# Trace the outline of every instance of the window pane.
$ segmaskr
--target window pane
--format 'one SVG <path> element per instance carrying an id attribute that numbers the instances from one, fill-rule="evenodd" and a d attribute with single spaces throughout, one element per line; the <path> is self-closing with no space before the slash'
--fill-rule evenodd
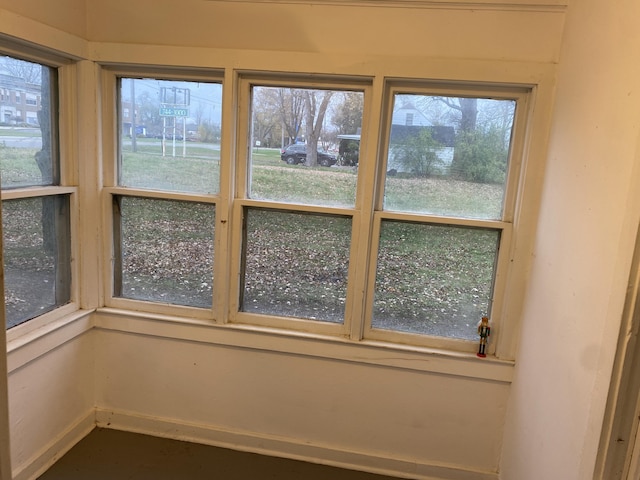
<path id="1" fill-rule="evenodd" d="M 389 138 L 388 157 L 384 204 L 386 210 L 405 211 L 470 218 L 501 219 L 505 189 L 509 150 L 516 102 L 511 100 L 396 94 Z"/>
<path id="2" fill-rule="evenodd" d="M 129 197 L 116 198 L 116 216 L 119 208 L 120 222 L 116 219 L 114 223 L 120 230 L 120 238 L 115 237 L 116 251 L 115 286 L 115 295 L 132 299 L 208 308 L 212 307 L 213 253 L 215 215 L 215 205 L 188 202 Z"/>
<path id="3" fill-rule="evenodd" d="M 301 89 L 274 87 L 252 87 L 252 129 L 250 161 L 250 197 L 256 199 L 331 206 L 353 206 L 355 202 L 357 153 L 347 156 L 341 155 L 339 134 L 360 134 L 364 96 L 363 92 Z"/>
<path id="4" fill-rule="evenodd" d="M 2 208 L 4 250 L 5 294 L 7 329 L 70 302 L 70 283 L 69 200 L 67 195 L 55 197 L 41 197 L 3 201 Z"/>
<path id="5" fill-rule="evenodd" d="M 380 329 L 473 340 L 477 339 L 476 325 L 483 315 L 488 315 L 492 291 L 494 268 L 497 256 L 499 232 L 490 230 L 384 221 L 381 227 L 380 244 L 378 254 L 372 327 Z"/>
<path id="6" fill-rule="evenodd" d="M 245 227 L 243 290 L 242 311 L 339 323 L 343 322 L 344 314 L 351 231 L 351 218 L 342 217 L 273 211 L 249 208 L 246 212 Z"/>
<path id="7" fill-rule="evenodd" d="M 120 158 L 119 185 L 124 186 L 196 193 L 217 193 L 219 189 L 221 103 L 222 85 L 214 83 L 158 80 L 149 78 L 141 79 L 122 78 L 120 85 Z"/>
<path id="8" fill-rule="evenodd" d="M 55 131 L 55 115 L 58 108 L 55 95 L 56 71 L 49 67 L 0 55 L 0 169 L 2 173 L 1 184 L 2 188 L 10 188 L 41 185 L 49 185 L 58 183 L 58 174 L 53 162 L 57 155 L 56 143 L 51 140 L 58 137 Z"/>

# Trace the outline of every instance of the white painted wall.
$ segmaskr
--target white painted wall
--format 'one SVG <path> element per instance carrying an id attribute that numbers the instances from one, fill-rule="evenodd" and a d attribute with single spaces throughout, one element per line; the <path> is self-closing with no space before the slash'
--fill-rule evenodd
<path id="1" fill-rule="evenodd" d="M 9 408 L 11 441 L 11 457 L 14 479 L 24 479 L 33 478 L 75 442 L 91 430 L 95 424 L 95 407 L 93 337 L 89 313 L 76 313 L 69 321 L 55 322 L 39 331 L 33 332 L 20 339 L 9 342 L 8 365 Z"/>
<path id="2" fill-rule="evenodd" d="M 87 14 L 86 0 L 57 0 L 53 3 L 40 0 L 0 0 L 0 9 L 4 10 L 0 18 L 1 32 L 6 33 L 6 27 L 11 28 L 9 23 L 19 22 L 23 19 L 35 20 L 39 25 L 51 27 L 51 34 L 53 29 L 77 36 L 86 38 L 87 26 L 86 18 Z M 28 36 L 29 32 L 24 32 L 24 36 Z"/>
<path id="3" fill-rule="evenodd" d="M 380 472 L 391 471 L 408 475 L 433 475 L 437 478 L 484 479 L 494 478 L 500 455 L 503 419 L 509 390 L 508 378 L 510 367 L 504 367 L 506 378 L 475 378 L 439 372 L 415 356 L 411 367 L 399 368 L 388 361 L 389 352 L 376 353 L 362 349 L 344 356 L 329 342 L 319 342 L 311 338 L 288 342 L 279 335 L 265 335 L 257 344 L 254 333 L 217 329 L 206 331 L 195 325 L 162 325 L 157 321 L 104 312 L 98 315 L 95 346 L 97 387 L 98 423 L 103 426 L 190 440 Z M 412 363 L 408 353 L 393 352 L 397 360 Z M 491 366 L 478 367 L 488 372 Z"/>
<path id="4" fill-rule="evenodd" d="M 530 9 L 501 9 L 440 8 L 443 2 L 436 2 L 436 8 L 419 9 L 406 7 L 404 3 L 397 8 L 363 8 L 355 3 L 345 2 L 341 5 L 319 2 L 259 2 L 251 3 L 184 0 L 178 6 L 171 0 L 111 0 L 99 2 L 89 2 L 87 12 L 87 34 L 92 41 L 152 45 L 178 45 L 238 50 L 259 50 L 266 56 L 268 51 L 345 54 L 375 54 L 394 57 L 399 61 L 404 57 L 481 59 L 485 58 L 521 61 L 557 61 L 564 16 L 562 9 L 526 12 Z M 560 5 L 562 1 L 539 2 Z M 209 63 L 215 63 L 215 58 L 208 58 Z M 518 1 L 514 3 L 537 3 Z"/>
<path id="5" fill-rule="evenodd" d="M 638 221 L 640 191 L 638 181 L 638 137 L 640 130 L 640 65 L 637 61 L 640 43 L 637 21 L 640 16 L 640 4 L 632 1 L 581 0 L 570 5 L 558 73 L 558 83 L 541 214 L 527 306 L 524 313 L 522 337 L 506 427 L 502 465 L 502 478 L 524 480 L 544 478 L 581 479 L 592 478 L 604 408 Z"/>

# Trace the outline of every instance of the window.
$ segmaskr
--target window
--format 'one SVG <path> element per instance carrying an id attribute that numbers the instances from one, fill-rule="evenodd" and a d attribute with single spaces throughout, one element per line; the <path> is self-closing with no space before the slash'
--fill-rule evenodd
<path id="1" fill-rule="evenodd" d="M 413 113 L 408 113 L 407 112 L 406 117 L 405 125 L 410 126 L 414 125 L 413 124 Z"/>
<path id="2" fill-rule="evenodd" d="M 232 321 L 348 335 L 354 340 L 366 339 L 441 346 L 472 351 L 477 341 L 476 323 L 485 315 L 498 324 L 504 287 L 506 256 L 513 233 L 514 204 L 520 171 L 514 139 L 523 135 L 516 130 L 518 112 L 526 109 L 527 89 L 487 89 L 398 82 L 389 82 L 384 92 L 385 120 L 379 124 L 382 140 L 376 153 L 365 153 L 368 131 L 364 122 L 369 86 L 329 81 L 312 85 L 247 77 L 241 83 L 246 93 L 247 156 L 238 155 L 235 216 L 239 248 L 237 312 Z M 344 141 L 355 141 L 359 150 L 346 162 Z M 326 166 L 319 163 L 320 150 L 334 156 Z M 282 143 L 279 157 L 268 148 Z"/>
<path id="3" fill-rule="evenodd" d="M 60 161 L 58 149 L 57 102 L 57 70 L 40 64 L 4 56 L 0 60 L 4 73 L 0 79 L 0 85 L 18 100 L 23 95 L 42 99 L 40 108 L 34 116 L 29 116 L 29 124 L 24 123 L 20 110 L 3 109 L 0 115 L 7 123 L 3 128 L 3 140 L 0 149 L 0 164 L 2 195 L 4 248 L 5 297 L 7 328 L 13 327 L 71 301 L 70 236 L 70 198 L 73 188 L 61 186 Z"/>
<path id="4" fill-rule="evenodd" d="M 351 221 L 349 217 L 298 212 L 247 208 L 245 212 L 244 239 L 244 266 L 242 280 L 243 284 L 241 308 L 245 312 L 337 323 L 344 321 L 349 251 L 348 244 L 351 233 Z"/>
<path id="5" fill-rule="evenodd" d="M 515 217 L 528 95 L 528 88 L 443 85 L 424 82 L 388 80 L 375 99 L 372 83 L 366 79 L 242 74 L 238 81 L 236 131 L 226 137 L 221 136 L 222 83 L 213 76 L 160 78 L 114 74 L 119 107 L 117 164 L 108 191 L 113 214 L 113 278 L 110 305 L 160 312 L 182 312 L 219 322 L 299 330 L 349 338 L 353 341 L 380 341 L 475 351 L 478 320 L 489 315 L 495 332 L 500 330 L 509 276 L 509 252 L 513 250 Z M 238 139 L 226 164 L 222 138 Z M 382 108 L 377 118 L 367 116 L 374 103 Z"/>
<path id="6" fill-rule="evenodd" d="M 338 160 L 338 133 L 357 133 L 362 126 L 365 85 L 328 83 L 316 86 L 303 83 L 282 83 L 259 79 L 243 84 L 248 100 L 246 129 L 250 132 L 246 155 L 238 155 L 234 229 L 241 237 L 241 242 L 231 242 L 238 246 L 241 263 L 232 267 L 240 269 L 231 275 L 240 279 L 238 289 L 230 294 L 237 299 L 238 307 L 231 321 L 307 328 L 330 332 L 346 332 L 349 308 L 348 281 L 353 272 L 351 239 L 353 235 L 358 173 L 355 167 L 342 165 Z"/>
<path id="7" fill-rule="evenodd" d="M 212 306 L 213 241 L 215 206 L 210 204 L 129 196 L 115 196 L 114 201 L 114 217 L 118 220 L 115 240 L 117 245 L 115 274 L 117 278 L 115 295 L 127 298 L 207 308 Z"/>
<path id="8" fill-rule="evenodd" d="M 213 301 L 215 222 L 220 182 L 220 141 L 222 84 L 210 81 L 145 77 L 139 78 L 123 75 L 117 77 L 119 147 L 117 167 L 108 190 L 111 196 L 113 231 L 113 279 L 111 304 L 126 305 L 131 301 L 143 301 L 153 310 L 152 304 L 172 305 L 212 311 Z"/>
<path id="9" fill-rule="evenodd" d="M 371 262 L 372 281 L 368 288 L 372 298 L 369 335 L 373 338 L 387 338 L 390 332 L 410 336 L 423 335 L 461 340 L 477 341 L 476 323 L 484 316 L 498 316 L 498 274 L 504 275 L 500 252 L 506 251 L 512 228 L 514 193 L 519 172 L 513 156 L 512 142 L 518 101 L 524 102 L 524 92 L 504 92 L 501 97 L 494 92 L 485 94 L 453 91 L 434 92 L 424 89 L 391 85 L 388 90 L 390 121 L 386 128 L 384 156 L 385 168 L 380 170 L 381 197 L 374 215 L 375 254 Z M 413 125 L 394 122 L 399 113 L 412 109 Z"/>

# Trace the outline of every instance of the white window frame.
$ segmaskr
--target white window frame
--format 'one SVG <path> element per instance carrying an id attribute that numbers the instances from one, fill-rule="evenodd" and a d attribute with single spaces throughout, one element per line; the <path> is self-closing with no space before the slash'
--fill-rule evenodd
<path id="1" fill-rule="evenodd" d="M 77 156 L 75 128 L 77 115 L 77 65 L 70 59 L 45 50 L 2 42 L 0 54 L 50 67 L 57 72 L 57 101 L 58 115 L 51 118 L 59 134 L 52 139 L 58 155 L 59 185 L 31 186 L 1 190 L 1 200 L 14 200 L 26 198 L 69 195 L 70 249 L 70 263 L 71 283 L 69 287 L 69 302 L 43 314 L 28 320 L 7 330 L 6 335 L 8 342 L 42 328 L 80 309 L 78 284 L 79 268 L 78 262 L 73 260 L 78 257 L 78 189 Z"/>
<path id="2" fill-rule="evenodd" d="M 437 82 L 390 79 L 386 82 L 384 99 L 386 111 L 379 149 L 378 176 L 369 180 L 377 183 L 377 196 L 372 214 L 374 219 L 373 232 L 371 236 L 372 248 L 369 267 L 369 276 L 363 338 L 376 341 L 417 345 L 441 349 L 471 352 L 477 351 L 477 342 L 372 328 L 372 313 L 375 282 L 376 258 L 381 225 L 384 220 L 394 220 L 430 224 L 485 228 L 501 231 L 492 291 L 491 308 L 491 340 L 487 347 L 487 354 L 496 355 L 501 327 L 509 307 L 509 297 L 520 295 L 510 280 L 510 264 L 515 245 L 514 225 L 517 217 L 517 203 L 519 196 L 519 188 L 524 181 L 523 158 L 527 119 L 530 115 L 529 106 L 532 92 L 530 87 L 510 86 L 495 86 L 483 84 L 450 84 Z M 393 99 L 396 94 L 411 94 L 443 96 L 485 98 L 516 101 L 509 157 L 508 171 L 504 194 L 502 219 L 497 220 L 482 220 L 424 214 L 397 212 L 383 209 L 384 175 L 388 159 L 390 126 L 393 113 Z"/>
<path id="3" fill-rule="evenodd" d="M 295 75 L 246 74 L 240 76 L 238 97 L 240 110 L 237 123 L 238 139 L 236 164 L 235 193 L 233 204 L 231 255 L 232 262 L 229 278 L 239 279 L 241 273 L 242 237 L 243 215 L 245 208 L 269 208 L 286 212 L 338 215 L 352 218 L 352 237 L 347 278 L 353 278 L 357 273 L 358 251 L 353 240 L 361 228 L 363 196 L 357 188 L 354 207 L 330 207 L 263 200 L 248 199 L 249 177 L 249 160 L 251 149 L 251 90 L 253 86 L 359 91 L 364 93 L 363 125 L 362 130 L 365 137 L 368 130 L 365 126 L 372 88 L 372 80 L 368 78 L 337 77 L 325 76 L 303 77 Z M 344 322 L 339 324 L 328 322 L 260 314 L 240 311 L 240 282 L 230 282 L 229 303 L 229 323 L 293 330 L 342 337 L 351 337 L 352 326 L 350 319 L 357 314 L 358 306 L 353 293 L 348 285 Z M 360 167 L 358 177 L 367 169 Z"/>
<path id="4" fill-rule="evenodd" d="M 501 231 L 493 292 L 492 329 L 492 340 L 499 336 L 501 322 L 505 316 L 504 307 L 506 296 L 519 294 L 515 288 L 507 289 L 510 259 L 514 246 L 513 230 L 518 189 L 521 182 L 521 167 L 531 88 L 526 86 L 493 86 L 480 83 L 463 85 L 437 83 L 426 81 L 387 80 L 384 89 L 376 91 L 371 80 L 349 83 L 350 79 L 321 77 L 302 80 L 294 75 L 246 75 L 239 78 L 238 153 L 236 168 L 236 193 L 233 208 L 232 268 L 230 278 L 239 278 L 242 250 L 242 218 L 244 209 L 250 207 L 276 208 L 285 211 L 337 214 L 346 214 L 353 219 L 353 230 L 344 324 L 340 325 L 314 321 L 279 317 L 239 311 L 240 284 L 236 281 L 231 284 L 229 322 L 279 328 L 346 337 L 354 341 L 369 341 L 411 345 L 466 352 L 474 352 L 477 348 L 476 342 L 393 331 L 371 329 L 371 325 L 377 246 L 381 222 L 386 219 L 488 228 Z M 402 213 L 382 210 L 382 197 L 384 189 L 384 174 L 394 93 L 415 93 L 419 94 L 461 96 L 514 100 L 518 102 L 514 120 L 508 179 L 505 186 L 504 213 L 502 219 L 487 221 Z M 247 198 L 248 158 L 251 148 L 250 141 L 251 89 L 253 85 L 290 87 L 364 90 L 365 99 L 356 203 L 353 209 L 304 205 L 293 205 Z M 371 116 L 372 103 L 382 104 L 383 122 L 378 124 Z M 497 341 L 489 343 L 488 354 L 496 354 Z M 362 184 L 376 186 L 368 189 L 361 188 Z M 374 149 L 369 146 L 378 138 Z M 358 293 L 366 290 L 364 298 Z"/>
<path id="5" fill-rule="evenodd" d="M 233 207 L 233 241 L 231 278 L 239 278 L 240 274 L 243 210 L 249 207 L 263 207 L 292 211 L 350 215 L 353 222 L 353 229 L 344 324 L 340 325 L 308 320 L 279 317 L 243 312 L 239 310 L 240 285 L 236 281 L 231 284 L 229 322 L 347 337 L 353 341 L 411 345 L 471 353 L 477 350 L 477 343 L 472 341 L 377 329 L 371 327 L 378 240 L 381 222 L 387 219 L 446 225 L 487 228 L 500 231 L 500 242 L 494 280 L 491 316 L 492 338 L 487 351 L 491 355 L 495 355 L 500 344 L 499 336 L 504 317 L 517 313 L 518 303 L 508 299 L 519 295 L 517 281 L 512 288 L 509 281 L 511 260 L 515 245 L 514 226 L 517 214 L 518 189 L 524 180 L 522 167 L 526 130 L 526 121 L 530 114 L 529 107 L 532 88 L 528 86 L 494 85 L 479 83 L 460 84 L 398 79 L 388 79 L 382 89 L 376 90 L 371 80 L 353 84 L 351 79 L 319 77 L 312 80 L 301 80 L 296 75 L 282 75 L 277 77 L 249 75 L 239 77 L 238 153 L 236 167 L 236 194 Z M 392 115 L 392 102 L 395 93 L 413 93 L 438 96 L 470 97 L 515 100 L 517 104 L 514 120 L 507 181 L 505 187 L 503 214 L 500 220 L 481 220 L 406 213 L 382 210 L 385 165 L 387 161 L 389 127 Z M 251 89 L 253 85 L 306 88 L 363 89 L 365 96 L 357 194 L 354 209 L 341 209 L 304 205 L 293 205 L 247 198 L 248 158 L 251 147 L 250 142 Z M 383 105 L 381 121 L 371 118 L 372 103 Z M 363 189 L 361 185 L 375 185 L 374 189 Z"/>
<path id="6" fill-rule="evenodd" d="M 120 78 L 156 78 L 162 80 L 188 81 L 214 83 L 222 85 L 224 96 L 224 74 L 219 70 L 182 70 L 151 68 L 133 68 L 110 66 L 102 69 L 102 101 L 105 106 L 103 118 L 103 155 L 107 160 L 103 165 L 103 177 L 104 185 L 102 203 L 105 248 L 103 260 L 103 298 L 106 307 L 134 311 L 141 311 L 184 319 L 188 318 L 211 321 L 219 318 L 222 308 L 219 304 L 218 290 L 223 281 L 221 277 L 227 273 L 219 271 L 218 263 L 218 232 L 220 224 L 219 208 L 223 208 L 226 203 L 223 185 L 219 186 L 219 194 L 207 194 L 186 193 L 118 186 L 118 163 L 120 130 L 118 118 L 119 104 L 119 96 L 118 87 Z M 216 231 L 214 242 L 214 278 L 212 308 L 203 308 L 173 304 L 160 303 L 114 296 L 114 252 L 113 233 L 114 229 L 112 205 L 115 196 L 127 196 L 211 204 L 215 205 L 216 213 L 215 225 Z M 221 150 L 221 180 L 223 167 L 223 154 Z"/>
<path id="7" fill-rule="evenodd" d="M 103 297 L 105 306 L 123 311 L 145 312 L 179 321 L 203 322 L 236 328 L 278 332 L 282 335 L 310 334 L 329 339 L 342 339 L 354 344 L 417 348 L 426 351 L 471 353 L 477 350 L 477 342 L 370 328 L 378 236 L 383 219 L 407 220 L 430 223 L 484 227 L 501 230 L 491 314 L 492 335 L 487 352 L 497 358 L 513 359 L 515 340 L 522 300 L 526 260 L 516 255 L 516 245 L 523 251 L 529 251 L 531 241 L 529 237 L 534 228 L 530 220 L 521 218 L 520 210 L 537 211 L 531 201 L 536 199 L 537 175 L 525 179 L 525 164 L 534 116 L 532 108 L 536 92 L 536 85 L 477 82 L 442 82 L 425 79 L 390 78 L 342 75 L 321 75 L 227 70 L 173 70 L 169 68 L 104 66 L 102 77 L 103 126 L 104 181 L 103 212 L 106 247 L 103 259 Z M 501 220 L 464 220 L 387 211 L 381 209 L 388 130 L 392 115 L 392 101 L 394 92 L 516 100 L 508 179 L 505 189 L 504 214 Z M 364 104 L 357 191 L 354 208 L 343 208 L 284 203 L 247 198 L 250 143 L 251 89 L 253 85 L 364 91 Z M 219 194 L 207 195 L 164 192 L 117 186 L 118 127 L 117 120 L 117 81 L 118 77 L 216 82 L 223 85 L 223 102 L 220 177 Z M 285 212 L 321 213 L 352 217 L 352 243 L 350 252 L 345 320 L 342 324 L 245 312 L 239 309 L 243 212 L 251 207 L 279 209 Z M 195 201 L 216 204 L 213 309 L 206 309 L 113 297 L 112 201 L 114 195 L 129 195 L 162 199 Z M 364 190 L 360 185 L 375 185 Z M 524 194 L 525 184 L 528 188 L 527 199 Z"/>

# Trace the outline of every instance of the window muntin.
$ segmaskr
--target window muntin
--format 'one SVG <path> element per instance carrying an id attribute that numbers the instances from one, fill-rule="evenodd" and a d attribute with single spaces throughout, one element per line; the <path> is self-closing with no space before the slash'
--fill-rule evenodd
<path id="1" fill-rule="evenodd" d="M 10 328 L 70 302 L 71 273 L 70 268 L 70 203 L 68 195 L 57 195 L 25 198 L 12 200 L 4 200 L 2 204 L 4 254 L 6 328 Z"/>
<path id="2" fill-rule="evenodd" d="M 352 226 L 351 219 L 347 217 L 251 208 L 245 210 L 244 230 L 241 310 L 245 312 L 337 323 L 344 322 L 351 230 Z"/>
<path id="3" fill-rule="evenodd" d="M 222 85 L 218 83 L 180 80 L 168 80 L 152 78 L 121 78 L 119 88 L 120 107 L 119 124 L 120 165 L 117 184 L 126 187 L 203 194 L 214 194 L 219 192 L 220 178 L 221 101 Z"/>
<path id="4" fill-rule="evenodd" d="M 5 92 L 0 103 L 0 158 L 1 184 L 2 189 L 59 184 L 59 176 L 57 142 L 57 71 L 51 67 L 6 56 L 0 56 L 0 85 Z M 25 104 L 19 101 L 23 95 L 37 101 Z"/>
<path id="5" fill-rule="evenodd" d="M 360 91 L 313 88 L 252 85 L 251 100 L 251 144 L 250 149 L 248 198 L 261 200 L 299 204 L 347 207 L 354 207 L 356 194 L 357 172 L 352 168 L 346 168 L 339 156 L 337 134 L 357 134 L 361 131 L 364 93 Z"/>
<path id="6" fill-rule="evenodd" d="M 507 182 L 508 162 L 516 101 L 509 99 L 394 93 L 393 98 L 393 110 L 388 140 L 384 204 L 384 210 L 414 212 L 437 215 L 486 219 L 501 219 Z M 413 120 L 411 124 L 403 121 L 410 116 Z"/>
<path id="7" fill-rule="evenodd" d="M 475 328 L 478 319 L 490 312 L 494 272 L 496 265 L 500 231 L 494 230 L 388 220 L 382 220 L 377 257 L 375 291 L 371 328 L 467 340 L 477 340 Z"/>
<path id="8" fill-rule="evenodd" d="M 139 300 L 205 308 L 212 308 L 214 232 L 215 222 L 215 205 L 202 203 L 127 196 L 114 196 L 114 223 L 116 259 L 114 282 L 114 296 Z"/>

